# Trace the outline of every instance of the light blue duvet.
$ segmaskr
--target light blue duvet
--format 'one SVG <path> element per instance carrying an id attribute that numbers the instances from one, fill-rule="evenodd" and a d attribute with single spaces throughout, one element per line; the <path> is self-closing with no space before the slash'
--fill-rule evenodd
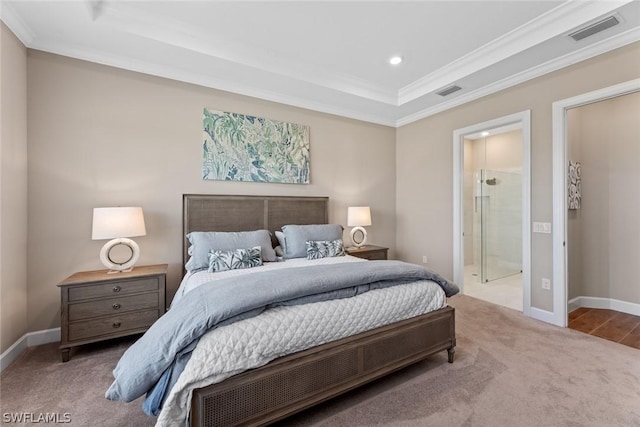
<path id="1" fill-rule="evenodd" d="M 219 280 L 202 285 L 188 293 L 163 316 L 137 341 L 124 353 L 113 372 L 115 380 L 105 394 L 108 399 L 130 402 L 150 391 L 175 361 L 178 354 L 184 355 L 184 349 L 193 349 L 199 338 L 211 328 L 257 315 L 271 306 L 301 304 L 354 296 L 370 290 L 421 280 L 431 280 L 440 285 L 448 297 L 456 294 L 459 290 L 456 285 L 423 267 L 398 261 L 372 261 L 368 262 L 324 265 L 267 271 Z"/>

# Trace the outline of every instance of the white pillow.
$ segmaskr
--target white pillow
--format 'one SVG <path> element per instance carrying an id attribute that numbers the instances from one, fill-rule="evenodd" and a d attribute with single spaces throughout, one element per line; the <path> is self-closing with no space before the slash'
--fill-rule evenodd
<path id="1" fill-rule="evenodd" d="M 345 253 L 342 239 L 338 239 L 334 240 L 310 241 L 306 242 L 307 259 L 311 260 L 316 259 L 341 256 L 345 256 Z"/>
<path id="2" fill-rule="evenodd" d="M 216 272 L 257 267 L 262 265 L 261 249 L 260 245 L 252 248 L 242 248 L 231 250 L 211 250 L 209 253 L 209 272 Z"/>

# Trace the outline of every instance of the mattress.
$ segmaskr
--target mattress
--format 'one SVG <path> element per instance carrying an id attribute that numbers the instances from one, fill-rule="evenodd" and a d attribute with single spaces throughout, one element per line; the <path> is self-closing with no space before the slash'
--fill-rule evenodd
<path id="1" fill-rule="evenodd" d="M 446 305 L 446 297 L 440 286 L 430 281 L 422 280 L 392 287 L 373 290 L 354 297 L 299 305 L 274 307 L 257 316 L 213 329 L 202 336 L 183 372 L 169 394 L 157 421 L 158 426 L 186 425 L 193 389 L 217 383 L 242 372 L 262 366 L 280 357 L 436 310 Z M 346 256 L 314 260 L 298 259 L 269 263 L 257 268 L 216 273 L 199 272 L 185 276 L 177 295 L 181 295 L 208 281 L 236 275 L 250 274 L 259 269 L 283 269 L 311 265 L 353 262 L 368 262 L 359 258 Z"/>

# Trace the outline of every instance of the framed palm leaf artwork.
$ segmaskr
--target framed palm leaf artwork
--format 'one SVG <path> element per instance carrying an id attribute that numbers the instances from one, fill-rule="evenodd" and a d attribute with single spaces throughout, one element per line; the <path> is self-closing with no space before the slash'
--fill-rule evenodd
<path id="1" fill-rule="evenodd" d="M 309 126 L 284 122 L 235 113 L 218 111 L 205 108 L 203 114 L 203 151 L 202 178 L 208 180 L 306 184 L 310 183 L 309 134 Z"/>

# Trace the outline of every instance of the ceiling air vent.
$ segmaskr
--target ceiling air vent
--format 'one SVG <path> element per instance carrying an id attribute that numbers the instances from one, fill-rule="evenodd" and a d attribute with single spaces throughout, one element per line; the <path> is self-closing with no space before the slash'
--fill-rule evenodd
<path id="1" fill-rule="evenodd" d="M 438 92 L 436 92 L 436 94 L 444 97 L 461 89 L 462 88 L 456 85 L 454 85 L 449 87 L 448 87 Z"/>
<path id="2" fill-rule="evenodd" d="M 576 41 L 578 41 L 612 27 L 616 25 L 620 22 L 616 17 L 611 16 L 574 32 L 568 35 Z"/>

